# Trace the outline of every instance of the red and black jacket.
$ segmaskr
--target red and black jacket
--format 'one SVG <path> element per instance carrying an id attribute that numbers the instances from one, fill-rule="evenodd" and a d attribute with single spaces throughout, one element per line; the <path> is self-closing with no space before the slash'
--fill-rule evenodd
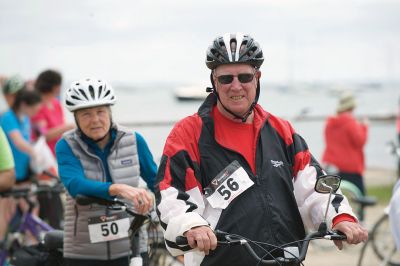
<path id="1" fill-rule="evenodd" d="M 321 168 L 311 155 L 303 138 L 296 134 L 289 123 L 266 112 L 258 104 L 255 109 L 254 121 L 256 130 L 256 174 L 252 172 L 251 168 L 243 156 L 235 151 L 223 147 L 215 137 L 212 110 L 216 104 L 216 97 L 211 93 L 202 105 L 197 114 L 187 117 L 176 124 L 166 142 L 158 173 L 158 183 L 156 189 L 157 209 L 165 234 L 166 245 L 174 256 L 189 250 L 189 247 L 179 247 L 174 242 L 175 237 L 196 226 L 209 224 L 214 229 L 241 235 L 253 240 L 279 245 L 301 239 L 305 236 L 303 220 L 315 226 L 322 215 L 319 211 L 309 214 L 308 206 L 326 206 L 326 197 L 314 192 L 313 187 L 317 176 L 322 175 Z M 240 195 L 224 210 L 211 208 L 204 196 L 204 188 L 227 166 L 234 160 L 238 161 L 255 184 Z M 219 247 L 203 258 L 185 253 L 185 264 L 202 265 L 246 265 L 251 259 L 242 247 Z M 330 217 L 337 215 L 339 211 L 330 210 Z M 278 167 L 273 161 L 283 162 Z M 256 249 L 262 256 L 266 253 Z M 186 255 L 191 257 L 186 260 Z"/>

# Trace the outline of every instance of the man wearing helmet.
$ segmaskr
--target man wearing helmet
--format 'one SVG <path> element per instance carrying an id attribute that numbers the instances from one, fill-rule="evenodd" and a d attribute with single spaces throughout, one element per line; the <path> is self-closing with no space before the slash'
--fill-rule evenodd
<path id="1" fill-rule="evenodd" d="M 76 195 L 80 194 L 108 199 L 119 197 L 133 205 L 138 213 L 145 214 L 149 211 L 153 204 L 153 198 L 146 188 L 146 184 L 143 179 L 147 180 L 150 190 L 156 174 L 156 166 L 147 145 L 142 136 L 137 133 L 123 128 L 113 123 L 110 106 L 114 104 L 116 100 L 112 86 L 101 80 L 90 78 L 74 82 L 66 92 L 65 106 L 74 114 L 77 129 L 66 132 L 56 146 L 56 153 L 59 169 L 60 178 L 68 191 L 65 214 L 64 239 L 64 256 L 66 260 L 66 265 L 121 265 L 129 266 L 130 245 L 127 235 L 110 235 L 114 230 L 105 230 L 109 233 L 105 237 L 102 225 L 91 221 L 101 220 L 106 228 L 106 221 L 113 220 L 121 229 L 126 225 L 126 218 L 121 211 L 112 211 L 104 207 L 94 204 L 90 208 L 77 204 L 74 199 Z"/>
<path id="2" fill-rule="evenodd" d="M 314 192 L 314 185 L 317 177 L 324 173 L 309 151 L 305 142 L 293 129 L 289 123 L 267 112 L 257 103 L 260 91 L 260 67 L 264 60 L 263 54 L 259 45 L 251 36 L 237 33 L 217 37 L 207 51 L 206 65 L 211 71 L 212 92 L 204 102 L 197 113 L 178 122 L 167 138 L 158 173 L 158 183 L 156 187 L 157 208 L 162 225 L 165 231 L 166 246 L 173 255 L 185 254 L 185 265 L 244 265 L 257 264 L 242 247 L 216 247 L 216 237 L 213 230 L 217 229 L 234 234 L 238 234 L 255 241 L 260 241 L 276 245 L 280 245 L 305 238 L 305 227 L 316 228 L 323 219 L 327 196 Z M 367 231 L 359 225 L 345 198 L 335 210 L 331 204 L 328 213 L 328 225 L 347 234 L 349 244 L 355 244 L 367 240 Z M 187 236 L 189 246 L 178 246 L 175 242 L 176 236 Z M 282 251 L 263 246 L 275 256 L 282 256 Z M 266 255 L 256 248 L 259 256 Z M 341 248 L 342 243 L 338 241 L 337 246 Z"/>

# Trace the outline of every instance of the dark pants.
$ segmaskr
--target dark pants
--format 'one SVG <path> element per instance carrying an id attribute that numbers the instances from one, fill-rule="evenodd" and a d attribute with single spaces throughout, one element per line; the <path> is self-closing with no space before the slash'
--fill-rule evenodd
<path id="1" fill-rule="evenodd" d="M 75 259 L 64 259 L 64 266 L 129 266 L 130 261 L 130 257 L 125 257 L 117 259 L 105 261 L 101 260 L 93 260 Z"/>
<path id="2" fill-rule="evenodd" d="M 363 178 L 362 176 L 358 174 L 350 173 L 339 172 L 338 175 L 342 177 L 342 179 L 350 182 L 356 186 L 361 192 L 363 197 L 367 196 L 366 195 L 365 187 L 364 185 Z M 364 208 L 360 207 L 359 209 L 358 207 L 358 211 L 354 210 L 360 221 L 364 221 L 364 215 L 365 217 Z"/>
<path id="3" fill-rule="evenodd" d="M 363 178 L 360 174 L 351 173 L 339 172 L 338 175 L 342 177 L 342 179 L 350 182 L 356 186 L 361 191 L 363 196 L 365 196 L 366 195 L 365 190 Z"/>
<path id="4" fill-rule="evenodd" d="M 46 192 L 42 193 L 37 194 L 37 200 L 38 198 L 40 208 L 39 211 L 39 217 L 44 220 L 47 220 L 48 224 L 54 228 L 54 229 L 58 229 L 61 230 L 62 228 L 63 214 L 63 205 L 59 194 L 57 193 Z"/>

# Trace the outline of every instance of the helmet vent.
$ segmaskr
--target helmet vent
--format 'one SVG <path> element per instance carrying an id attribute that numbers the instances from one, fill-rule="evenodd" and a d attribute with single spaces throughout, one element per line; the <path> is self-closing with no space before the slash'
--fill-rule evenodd
<path id="1" fill-rule="evenodd" d="M 230 45 L 232 53 L 233 55 L 236 51 L 237 44 L 236 40 L 231 40 Z"/>
<path id="2" fill-rule="evenodd" d="M 79 92 L 87 99 L 85 100 L 89 100 L 84 90 L 83 89 L 79 89 Z"/>
<path id="3" fill-rule="evenodd" d="M 248 64 L 256 68 L 260 68 L 264 60 L 262 50 L 259 44 L 249 35 L 244 34 L 240 33 L 231 34 L 227 33 L 222 36 L 217 37 L 209 47 L 207 51 L 206 60 L 206 64 L 209 69 L 213 70 L 220 65 L 226 64 L 239 63 Z"/>
<path id="4" fill-rule="evenodd" d="M 92 85 L 88 85 L 90 86 L 87 88 L 89 88 L 90 96 L 93 98 L 95 98 L 95 94 L 94 89 Z"/>
<path id="5" fill-rule="evenodd" d="M 76 81 L 74 81 L 69 89 L 66 93 L 66 97 L 64 101 L 65 105 L 69 111 L 74 112 L 80 109 L 106 105 L 113 105 L 115 102 L 117 97 L 114 95 L 114 91 L 112 87 L 104 81 L 100 79 L 94 78 L 87 78 Z"/>

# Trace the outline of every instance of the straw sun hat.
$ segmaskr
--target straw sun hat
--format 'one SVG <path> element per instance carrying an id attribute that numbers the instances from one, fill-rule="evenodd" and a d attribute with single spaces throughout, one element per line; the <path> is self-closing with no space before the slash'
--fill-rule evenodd
<path id="1" fill-rule="evenodd" d="M 351 92 L 344 92 L 341 96 L 338 103 L 337 110 L 338 113 L 351 110 L 355 108 L 356 106 L 356 104 L 354 96 Z"/>

